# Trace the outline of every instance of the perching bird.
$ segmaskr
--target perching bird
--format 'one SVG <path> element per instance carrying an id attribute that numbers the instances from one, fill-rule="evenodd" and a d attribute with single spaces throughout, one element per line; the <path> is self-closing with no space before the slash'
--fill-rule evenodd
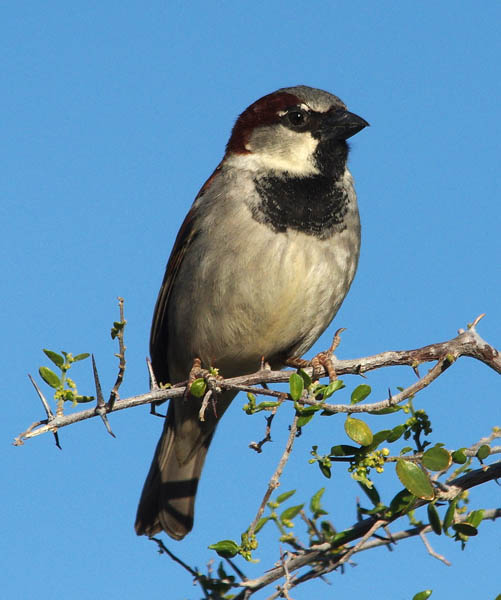
<path id="1" fill-rule="evenodd" d="M 262 357 L 274 368 L 282 368 L 287 359 L 303 355 L 329 325 L 348 292 L 356 270 L 360 245 L 360 224 L 353 179 L 347 168 L 348 146 L 346 140 L 368 125 L 364 119 L 348 111 L 343 101 L 330 93 L 305 86 L 280 89 L 256 101 L 237 118 L 222 161 L 201 189 L 176 238 L 156 304 L 151 331 L 150 348 L 153 371 L 159 383 L 174 383 L 186 380 L 197 357 L 204 368 L 216 367 L 225 378 L 257 371 Z M 175 539 L 182 539 L 193 527 L 195 495 L 206 455 L 217 424 L 235 394 L 226 392 L 217 397 L 216 411 L 207 409 L 204 422 L 199 419 L 200 401 L 191 396 L 170 401 L 167 417 L 140 499 L 135 526 L 137 534 L 153 535 L 163 530 Z"/>

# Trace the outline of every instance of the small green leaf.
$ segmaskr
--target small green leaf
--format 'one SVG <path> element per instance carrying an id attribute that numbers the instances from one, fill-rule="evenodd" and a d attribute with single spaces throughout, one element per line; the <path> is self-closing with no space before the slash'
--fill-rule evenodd
<path id="1" fill-rule="evenodd" d="M 455 499 L 451 501 L 445 515 L 443 523 L 443 528 L 445 532 L 452 524 L 454 519 L 456 506 L 459 498 L 455 498 Z"/>
<path id="2" fill-rule="evenodd" d="M 297 402 L 301 398 L 304 388 L 304 382 L 302 377 L 297 373 L 292 373 L 289 379 L 290 394 L 293 400 Z"/>
<path id="3" fill-rule="evenodd" d="M 255 533 L 257 534 L 269 520 L 271 518 L 269 517 L 263 517 L 259 519 L 255 527 L 254 532 Z"/>
<path id="4" fill-rule="evenodd" d="M 61 367 L 64 363 L 64 357 L 59 354 L 53 351 L 46 349 L 42 349 L 45 354 L 56 366 Z"/>
<path id="5" fill-rule="evenodd" d="M 391 431 L 387 438 L 388 443 L 392 443 L 396 441 L 402 436 L 406 429 L 405 425 L 399 425 L 395 427 L 391 430 Z"/>
<path id="6" fill-rule="evenodd" d="M 373 435 L 373 440 L 371 444 L 365 449 L 368 451 L 372 451 L 376 449 L 379 445 L 385 441 L 390 433 L 390 430 L 381 430 Z"/>
<path id="7" fill-rule="evenodd" d="M 457 532 L 468 537 L 476 536 L 478 533 L 477 528 L 466 522 L 456 523 L 452 525 L 452 529 Z"/>
<path id="8" fill-rule="evenodd" d="M 467 459 L 465 452 L 464 453 L 465 448 L 462 448 L 457 450 L 452 453 L 452 460 L 457 464 L 462 464 L 466 463 Z"/>
<path id="9" fill-rule="evenodd" d="M 414 449 L 410 446 L 406 446 L 400 450 L 400 455 L 402 455 L 407 454 L 413 450 Z"/>
<path id="10" fill-rule="evenodd" d="M 300 504 L 302 505 L 298 505 L 290 507 L 283 511 L 280 516 L 280 520 L 283 522 L 285 521 L 289 521 L 296 517 L 303 508 L 305 504 Z"/>
<path id="11" fill-rule="evenodd" d="M 360 448 L 344 444 L 331 447 L 330 455 L 335 456 L 352 456 L 358 454 L 360 450 Z"/>
<path id="12" fill-rule="evenodd" d="M 337 380 L 331 381 L 324 389 L 322 393 L 323 398 L 324 400 L 328 398 L 334 394 L 337 391 L 345 387 L 343 381 L 342 381 L 338 379 Z"/>
<path id="13" fill-rule="evenodd" d="M 297 423 L 297 427 L 299 428 L 303 427 L 311 421 L 314 415 L 314 412 L 312 412 L 308 414 L 302 414 L 298 419 Z"/>
<path id="14" fill-rule="evenodd" d="M 478 510 L 472 511 L 468 516 L 466 522 L 472 525 L 473 527 L 478 528 L 483 519 L 484 514 L 484 510 L 480 509 Z"/>
<path id="15" fill-rule="evenodd" d="M 424 466 L 428 469 L 432 471 L 442 471 L 446 470 L 450 467 L 452 460 L 450 453 L 442 447 L 435 446 L 425 451 L 422 457 L 422 462 Z"/>
<path id="16" fill-rule="evenodd" d="M 92 401 L 95 399 L 94 396 L 86 396 L 78 395 L 74 397 L 74 400 L 78 403 L 87 403 Z"/>
<path id="17" fill-rule="evenodd" d="M 398 459 L 396 466 L 396 472 L 402 484 L 416 497 L 427 500 L 432 500 L 434 497 L 434 490 L 428 475 L 424 470 L 414 463 L 408 460 Z"/>
<path id="18" fill-rule="evenodd" d="M 292 491 L 285 492 L 281 494 L 277 497 L 275 501 L 279 504 L 283 502 L 292 496 L 296 491 L 297 490 L 290 490 Z"/>
<path id="19" fill-rule="evenodd" d="M 327 514 L 327 512 L 322 509 L 320 503 L 323 495 L 325 491 L 325 488 L 321 488 L 313 495 L 310 501 L 310 511 L 314 514 L 314 518 L 318 518 L 318 516 Z"/>
<path id="20" fill-rule="evenodd" d="M 395 405 L 396 406 L 392 406 L 370 413 L 373 415 L 378 415 L 378 416 L 390 414 L 391 414 L 399 411 L 403 409 L 399 406 Z"/>
<path id="21" fill-rule="evenodd" d="M 389 508 L 390 508 L 390 512 L 394 515 L 407 511 L 416 501 L 416 497 L 412 494 L 406 489 L 404 489 L 397 493 L 391 501 Z"/>
<path id="22" fill-rule="evenodd" d="M 414 595 L 412 600 L 426 600 L 431 596 L 432 592 L 432 590 L 424 590 Z"/>
<path id="23" fill-rule="evenodd" d="M 354 441 L 362 446 L 367 446 L 372 443 L 373 439 L 373 435 L 368 425 L 360 419 L 356 419 L 352 417 L 347 417 L 344 426 L 345 431 L 348 436 Z"/>
<path id="24" fill-rule="evenodd" d="M 305 388 L 306 387 L 307 388 L 312 384 L 312 380 L 310 376 L 302 369 L 300 369 L 299 368 L 298 373 L 303 380 Z"/>
<path id="25" fill-rule="evenodd" d="M 476 455 L 478 459 L 482 461 L 490 455 L 490 447 L 487 445 L 481 445 L 477 451 Z"/>
<path id="26" fill-rule="evenodd" d="M 318 464 L 321 471 L 324 476 L 329 479 L 331 478 L 331 468 L 320 461 L 319 460 Z"/>
<path id="27" fill-rule="evenodd" d="M 351 399 L 350 404 L 356 404 L 364 400 L 370 395 L 371 391 L 371 387 L 366 384 L 361 384 L 354 389 L 351 395 Z"/>
<path id="28" fill-rule="evenodd" d="M 39 368 L 39 373 L 42 379 L 51 387 L 55 389 L 61 386 L 61 382 L 58 376 L 50 369 L 43 366 Z"/>
<path id="29" fill-rule="evenodd" d="M 239 549 L 239 545 L 235 542 L 231 540 L 223 540 L 211 545 L 210 544 L 208 548 L 216 551 L 218 555 L 224 558 L 232 558 L 238 553 Z"/>
<path id="30" fill-rule="evenodd" d="M 440 519 L 438 512 L 433 504 L 431 503 L 427 505 L 427 510 L 429 522 L 431 527 L 435 534 L 441 535 L 442 531 L 442 527 Z"/>
<path id="31" fill-rule="evenodd" d="M 202 378 L 198 378 L 193 381 L 190 388 L 190 394 L 195 397 L 197 398 L 201 398 L 205 393 L 207 385 L 205 380 Z"/>
<path id="32" fill-rule="evenodd" d="M 360 486 L 364 492 L 368 497 L 374 506 L 378 506 L 381 502 L 380 496 L 378 492 L 374 486 L 371 488 L 367 486 L 363 483 L 359 481 L 358 482 Z"/>
<path id="33" fill-rule="evenodd" d="M 76 355 L 73 360 L 75 362 L 83 360 L 89 357 L 91 355 L 88 353 L 83 353 Z"/>

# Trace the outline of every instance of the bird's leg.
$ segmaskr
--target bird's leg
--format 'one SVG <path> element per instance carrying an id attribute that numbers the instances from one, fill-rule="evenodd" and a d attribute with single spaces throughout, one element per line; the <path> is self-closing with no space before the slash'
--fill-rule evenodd
<path id="1" fill-rule="evenodd" d="M 327 351 L 320 352 L 309 361 L 299 358 L 291 358 L 286 361 L 286 365 L 298 368 L 312 367 L 313 371 L 313 379 L 317 378 L 322 373 L 321 369 L 323 366 L 331 382 L 337 379 L 332 358 L 334 352 L 339 345 L 341 340 L 341 334 L 346 328 L 341 328 L 336 331 L 331 345 Z"/>
<path id="2" fill-rule="evenodd" d="M 214 416 L 217 420 L 217 413 L 216 409 L 217 403 L 217 395 L 221 393 L 221 389 L 218 384 L 219 381 L 223 379 L 216 368 L 206 369 L 202 368 L 202 364 L 200 358 L 195 358 L 191 369 L 189 375 L 188 381 L 186 385 L 185 398 L 190 395 L 191 388 L 195 380 L 200 379 L 204 379 L 206 386 L 206 390 L 203 396 L 201 407 L 199 413 L 199 419 L 203 422 L 205 419 L 205 412 L 210 402 Z"/>

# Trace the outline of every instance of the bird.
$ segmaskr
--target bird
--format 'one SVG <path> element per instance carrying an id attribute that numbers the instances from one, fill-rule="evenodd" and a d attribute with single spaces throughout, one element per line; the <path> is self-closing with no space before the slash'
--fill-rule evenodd
<path id="1" fill-rule="evenodd" d="M 302 85 L 281 88 L 256 100 L 236 119 L 222 160 L 200 190 L 177 235 L 155 305 L 150 338 L 151 365 L 158 384 L 185 382 L 196 360 L 203 369 L 216 369 L 226 378 L 256 372 L 263 359 L 273 368 L 284 368 L 286 361 L 307 352 L 334 318 L 349 289 L 356 271 L 360 250 L 361 230 L 354 181 L 347 167 L 349 148 L 346 140 L 369 125 L 365 119 L 349 111 L 339 97 L 320 89 Z M 135 524 L 136 534 L 152 536 L 162 531 L 179 541 L 193 528 L 195 497 L 205 458 L 217 425 L 236 393 L 229 390 L 218 395 L 215 410 L 207 410 L 203 421 L 198 418 L 202 400 L 190 396 L 170 400 L 162 432 L 140 497 Z"/>

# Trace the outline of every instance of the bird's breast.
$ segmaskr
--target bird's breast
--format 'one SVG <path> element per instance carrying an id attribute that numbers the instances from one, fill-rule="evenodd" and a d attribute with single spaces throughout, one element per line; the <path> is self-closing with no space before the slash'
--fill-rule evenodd
<path id="1" fill-rule="evenodd" d="M 325 240 L 293 230 L 278 233 L 246 214 L 225 212 L 225 220 L 200 232 L 183 262 L 169 304 L 169 363 L 175 371 L 188 370 L 194 357 L 199 357 L 205 365 L 219 367 L 226 377 L 257 370 L 261 357 L 276 363 L 287 356 L 299 356 L 308 350 L 331 321 L 348 291 L 356 270 L 360 243 L 360 227 L 356 208 L 348 213 L 345 230 Z"/>

